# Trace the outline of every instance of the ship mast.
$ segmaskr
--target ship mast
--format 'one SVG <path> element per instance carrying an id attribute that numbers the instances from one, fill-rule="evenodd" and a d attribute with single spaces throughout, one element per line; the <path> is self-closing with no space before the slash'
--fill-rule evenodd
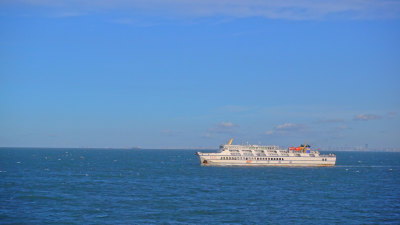
<path id="1" fill-rule="evenodd" d="M 308 140 L 306 140 L 306 142 L 303 148 L 303 153 L 306 153 L 307 146 L 308 142 Z"/>

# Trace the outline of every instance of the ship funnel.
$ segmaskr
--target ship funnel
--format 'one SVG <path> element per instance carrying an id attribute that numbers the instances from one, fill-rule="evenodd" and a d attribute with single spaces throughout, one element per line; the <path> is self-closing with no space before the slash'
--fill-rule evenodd
<path id="1" fill-rule="evenodd" d="M 228 143 L 228 145 L 231 145 L 234 139 L 232 137 Z"/>

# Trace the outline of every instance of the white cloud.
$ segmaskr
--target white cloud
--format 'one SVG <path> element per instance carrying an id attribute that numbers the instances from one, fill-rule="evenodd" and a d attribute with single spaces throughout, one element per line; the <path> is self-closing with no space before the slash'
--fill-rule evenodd
<path id="1" fill-rule="evenodd" d="M 304 124 L 285 123 L 284 123 L 276 126 L 271 130 L 270 130 L 265 133 L 267 135 L 275 135 L 273 134 L 281 135 L 285 135 L 298 132 L 303 132 L 306 128 L 307 126 Z"/>
<path id="2" fill-rule="evenodd" d="M 213 138 L 213 135 L 209 133 L 207 133 L 202 137 L 205 138 Z"/>
<path id="3" fill-rule="evenodd" d="M 278 125 L 274 128 L 277 130 L 288 130 L 293 129 L 299 126 L 297 124 L 289 123 L 283 123 L 285 124 Z"/>
<path id="4" fill-rule="evenodd" d="M 231 122 L 220 122 L 222 123 L 218 124 L 219 127 L 224 128 L 230 128 L 238 126 L 236 125 Z"/>
<path id="5" fill-rule="evenodd" d="M 400 2 L 395 0 L 284 0 L 286 1 L 276 0 L 263 1 L 257 0 L 152 0 L 61 0 L 57 1 L 45 0 L 4 0 L 1 4 L 18 4 L 71 9 L 92 11 L 103 10 L 114 10 L 116 9 L 140 11 L 142 13 L 152 13 L 176 16 L 206 17 L 211 16 L 225 16 L 237 18 L 250 17 L 262 17 L 276 19 L 307 20 L 328 18 L 363 19 L 400 18 Z"/>
<path id="6" fill-rule="evenodd" d="M 350 129 L 345 125 L 340 125 L 342 126 L 338 126 L 334 128 L 336 131 L 340 131 Z"/>
<path id="7" fill-rule="evenodd" d="M 271 130 L 269 131 L 268 132 L 267 130 L 266 135 L 271 135 L 275 133 L 275 131 Z"/>
<path id="8" fill-rule="evenodd" d="M 380 119 L 382 118 L 378 115 L 372 114 L 359 114 L 353 117 L 355 118 L 352 119 L 357 120 L 364 121 L 375 120 Z"/>
<path id="9" fill-rule="evenodd" d="M 390 119 L 394 119 L 398 116 L 397 112 L 396 112 L 391 111 L 387 113 L 387 118 Z"/>
<path id="10" fill-rule="evenodd" d="M 231 122 L 227 121 L 228 122 L 222 122 L 218 124 L 217 124 L 212 128 L 211 128 L 207 131 L 210 133 L 231 133 L 235 130 L 233 129 L 239 126 Z"/>

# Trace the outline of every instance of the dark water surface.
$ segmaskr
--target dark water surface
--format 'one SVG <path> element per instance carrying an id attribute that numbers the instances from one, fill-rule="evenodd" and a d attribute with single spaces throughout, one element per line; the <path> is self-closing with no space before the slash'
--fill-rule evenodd
<path id="1" fill-rule="evenodd" d="M 201 167 L 197 158 L 192 150 L 112 150 L 58 149 L 12 149 L 2 148 L 0 154 L 0 224 L 180 224 L 319 224 L 400 224 L 400 153 L 356 152 L 337 152 L 337 166 L 333 168 L 284 168 L 264 167 L 260 168 L 226 167 Z"/>

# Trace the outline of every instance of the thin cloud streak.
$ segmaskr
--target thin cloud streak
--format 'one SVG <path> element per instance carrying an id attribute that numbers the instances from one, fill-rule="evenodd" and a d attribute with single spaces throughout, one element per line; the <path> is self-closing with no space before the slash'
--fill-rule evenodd
<path id="1" fill-rule="evenodd" d="M 373 114 L 360 114 L 356 115 L 353 119 L 354 120 L 364 121 L 375 120 L 381 119 L 381 116 Z"/>
<path id="2" fill-rule="evenodd" d="M 39 0 L 19 0 L 13 1 L 7 0 L 0 3 L 1 4 L 15 5 L 16 4 L 70 9 L 94 11 L 101 10 L 140 10 L 140 12 L 154 13 L 159 15 L 199 17 L 224 16 L 237 18 L 252 17 L 262 17 L 274 19 L 305 20 L 310 20 L 330 18 L 349 19 L 391 19 L 400 17 L 400 2 L 393 0 L 327 0 L 323 1 L 317 0 L 289 0 L 285 1 L 273 0 L 268 1 L 252 0 L 233 0 L 229 1 L 223 0 L 168 0 L 164 1 L 160 0 L 101 0 L 97 1 L 81 0 L 63 0 L 59 1 Z"/>

